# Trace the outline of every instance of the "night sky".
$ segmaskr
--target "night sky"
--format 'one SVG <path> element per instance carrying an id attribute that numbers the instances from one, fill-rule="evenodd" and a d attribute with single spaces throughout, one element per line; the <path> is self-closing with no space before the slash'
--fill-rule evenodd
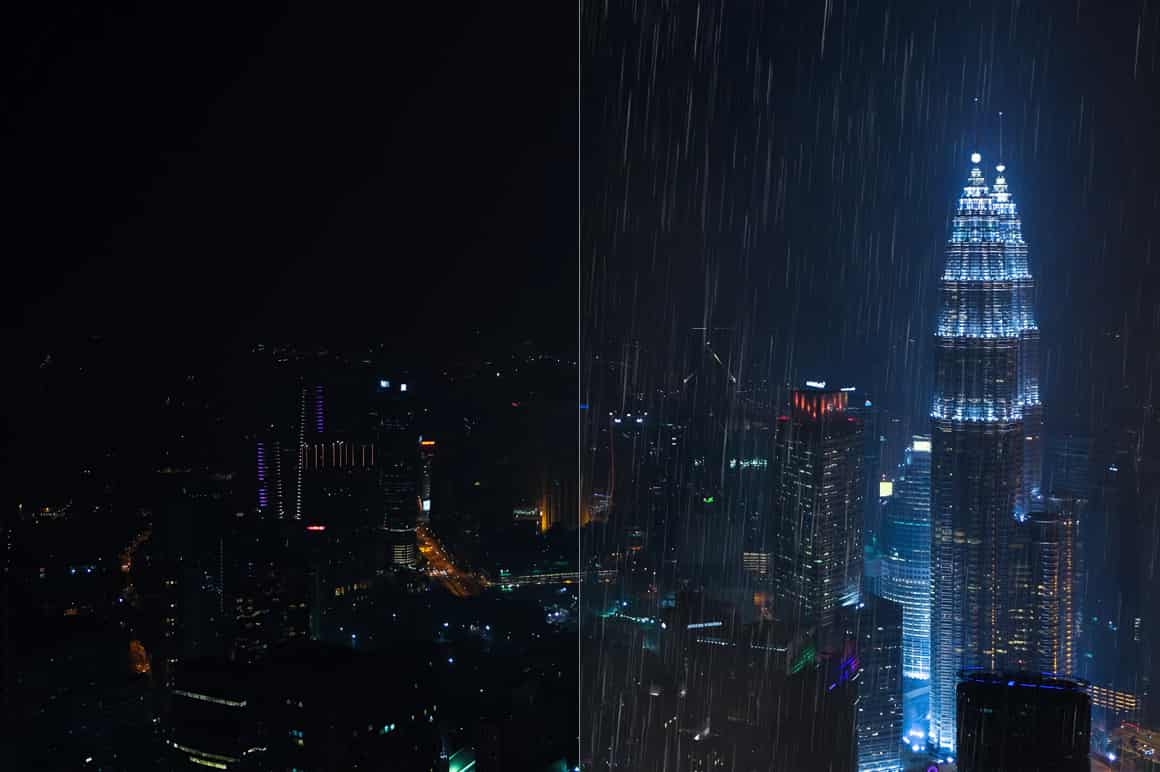
<path id="1" fill-rule="evenodd" d="M 3 309 L 7 405 L 8 460 L 14 462 L 96 433 L 113 432 L 107 442 L 132 445 L 138 424 L 150 420 L 139 405 L 157 402 L 176 376 L 221 371 L 256 342 L 319 343 L 350 350 L 366 343 L 386 343 L 402 366 L 439 366 L 479 345 L 502 347 L 528 338 L 544 350 L 567 351 L 575 346 L 577 78 L 575 9 L 539 5 L 463 3 L 454 8 L 410 3 L 341 8 L 304 2 L 183 7 L 152 3 L 117 3 L 107 9 L 76 3 L 10 10 L 3 26 L 4 179 L 8 192 Z M 38 366 L 49 356 L 74 368 L 66 391 Z"/>
<path id="2" fill-rule="evenodd" d="M 989 176 L 1000 159 L 1022 218 L 1036 280 L 1049 421 L 1080 425 L 1115 407 L 1153 402 L 1160 319 L 1160 145 L 1160 8 L 1144 2 L 834 2 L 586 4 L 584 12 L 582 137 L 585 318 L 590 341 L 641 340 L 654 354 L 658 372 L 675 373 L 681 330 L 696 326 L 734 327 L 745 342 L 744 370 L 772 381 L 828 378 L 869 388 L 902 411 L 924 416 L 929 407 L 935 291 L 952 209 L 977 148 Z"/>
<path id="3" fill-rule="evenodd" d="M 391 4 L 357 12 L 312 4 L 259 3 L 219 10 L 124 3 L 104 12 L 82 5 L 35 10 L 5 21 L 5 70 L 15 76 L 5 92 L 5 178 L 11 194 L 5 330 L 33 350 L 88 334 L 136 346 L 208 349 L 240 341 L 420 341 L 420 347 L 455 341 L 465 327 L 482 327 L 574 339 L 574 304 L 559 304 L 560 295 L 575 296 L 576 84 L 575 37 L 575 14 L 473 3 L 438 10 L 418 4 Z"/>

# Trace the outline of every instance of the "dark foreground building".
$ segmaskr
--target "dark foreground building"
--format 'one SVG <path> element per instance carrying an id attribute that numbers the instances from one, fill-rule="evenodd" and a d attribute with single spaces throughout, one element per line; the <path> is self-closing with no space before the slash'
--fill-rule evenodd
<path id="1" fill-rule="evenodd" d="M 1090 698 L 1080 682 L 1027 673 L 970 672 L 965 674 L 957 687 L 957 729 L 958 771 L 974 772 L 1050 770 L 1061 772 L 1089 770 L 1089 754 L 1091 710 Z"/>

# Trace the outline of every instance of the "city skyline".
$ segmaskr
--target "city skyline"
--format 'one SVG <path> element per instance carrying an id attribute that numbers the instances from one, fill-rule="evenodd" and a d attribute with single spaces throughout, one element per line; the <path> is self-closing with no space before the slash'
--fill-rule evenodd
<path id="1" fill-rule="evenodd" d="M 824 4 L 721 0 L 578 0 L 571 4 L 320 6 L 289 0 L 226 9 L 133 3 L 22 5 L 3 27 L 6 219 L 0 471 L 0 755 L 5 769 L 482 772 L 1128 772 L 1160 764 L 1160 143 L 1160 8 L 1151 2 L 844 0 Z"/>

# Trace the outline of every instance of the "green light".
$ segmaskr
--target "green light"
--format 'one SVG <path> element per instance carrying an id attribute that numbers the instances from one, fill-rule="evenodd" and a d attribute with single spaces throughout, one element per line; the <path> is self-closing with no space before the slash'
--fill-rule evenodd
<path id="1" fill-rule="evenodd" d="M 715 497 L 711 496 L 710 496 L 703 498 L 703 502 L 706 504 L 711 504 L 715 502 Z"/>
<path id="2" fill-rule="evenodd" d="M 811 663 L 814 658 L 816 651 L 814 647 L 811 645 L 805 648 L 791 667 L 791 674 L 796 674 L 806 667 L 807 664 Z"/>
<path id="3" fill-rule="evenodd" d="M 469 772 L 475 769 L 476 761 L 473 749 L 467 748 L 458 750 L 448 759 L 448 772 Z"/>

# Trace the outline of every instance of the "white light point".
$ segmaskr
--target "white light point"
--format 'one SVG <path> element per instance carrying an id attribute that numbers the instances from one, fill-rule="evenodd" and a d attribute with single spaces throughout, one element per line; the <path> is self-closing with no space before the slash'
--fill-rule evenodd
<path id="1" fill-rule="evenodd" d="M 981 155 L 976 152 L 971 154 L 970 159 L 972 163 L 977 164 L 981 162 Z"/>
<path id="2" fill-rule="evenodd" d="M 1004 164 L 1000 164 L 996 166 L 996 171 L 1000 173 L 1004 173 L 1006 168 Z"/>

